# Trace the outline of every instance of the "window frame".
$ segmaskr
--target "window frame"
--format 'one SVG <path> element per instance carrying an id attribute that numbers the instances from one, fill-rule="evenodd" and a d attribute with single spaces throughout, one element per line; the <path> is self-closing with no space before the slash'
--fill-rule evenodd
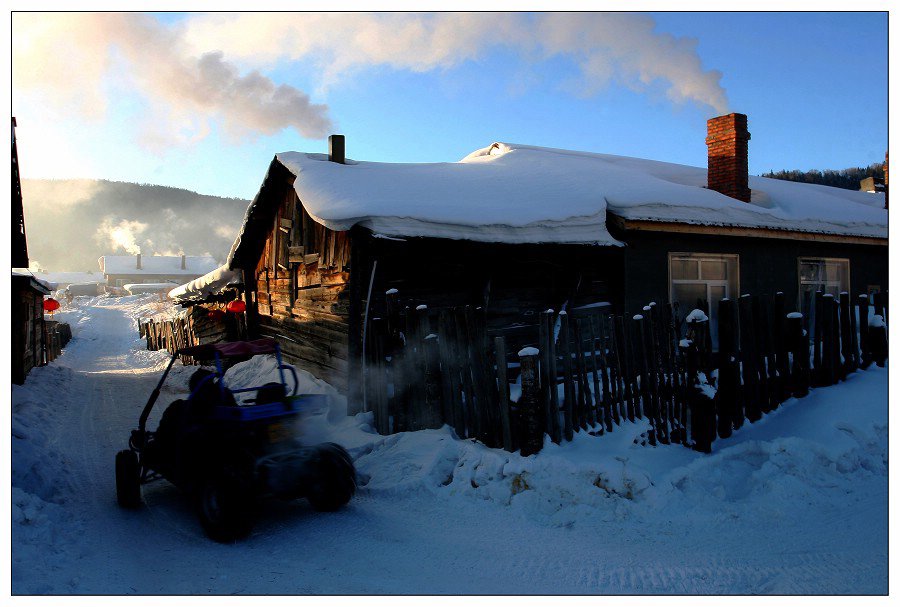
<path id="1" fill-rule="evenodd" d="M 826 264 L 829 262 L 838 262 L 846 264 L 846 286 L 838 284 L 838 288 L 837 293 L 846 292 L 850 293 L 850 285 L 852 284 L 850 272 L 851 271 L 849 258 L 822 257 L 814 256 L 810 257 L 797 257 L 798 297 L 798 310 L 802 305 L 803 284 L 822 284 L 826 286 L 835 284 L 826 280 L 812 282 L 803 280 L 801 269 L 803 264 L 808 264 L 812 262 L 819 262 Z"/>
<path id="2" fill-rule="evenodd" d="M 679 284 L 703 284 L 706 289 L 706 300 L 709 307 L 710 317 L 717 316 L 717 308 L 713 308 L 719 302 L 710 300 L 710 287 L 724 287 L 726 298 L 736 299 L 740 293 L 740 257 L 739 253 L 695 252 L 669 252 L 667 266 L 668 288 L 669 302 L 675 302 L 675 286 Z M 694 260 L 698 262 L 696 279 L 673 279 L 672 265 L 675 260 Z M 717 261 L 724 261 L 726 265 L 726 279 L 702 279 L 702 260 Z M 718 351 L 718 336 L 717 331 L 711 331 L 710 337 L 713 351 Z M 690 312 L 685 310 L 685 314 Z"/>

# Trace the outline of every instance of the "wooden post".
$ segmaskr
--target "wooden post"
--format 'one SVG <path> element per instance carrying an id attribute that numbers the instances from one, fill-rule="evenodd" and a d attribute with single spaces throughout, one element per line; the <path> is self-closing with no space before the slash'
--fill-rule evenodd
<path id="1" fill-rule="evenodd" d="M 598 344 L 593 315 L 589 317 L 589 334 L 591 342 L 591 362 L 595 393 L 595 398 L 597 402 L 597 417 L 607 433 L 612 430 L 611 404 L 605 350 L 602 335 Z M 596 354 L 599 349 L 599 365 Z M 601 317 L 598 317 L 598 324 L 602 323 Z"/>
<path id="2" fill-rule="evenodd" d="M 377 431 L 381 434 L 389 434 L 391 430 L 387 390 L 387 380 L 385 372 L 385 355 L 386 325 L 385 320 L 381 318 L 374 318 L 371 324 L 374 355 L 369 375 L 368 385 L 372 395 L 372 405 Z"/>
<path id="3" fill-rule="evenodd" d="M 557 359 L 558 357 L 555 336 L 555 324 L 552 310 L 548 310 L 545 319 L 547 326 L 547 334 L 548 340 L 546 344 L 547 351 L 546 356 L 548 363 L 548 383 L 549 390 L 548 395 L 549 399 L 548 404 L 550 415 L 548 431 L 554 443 L 559 444 L 562 439 L 562 430 L 560 425 L 559 414 Z"/>
<path id="4" fill-rule="evenodd" d="M 573 376 L 573 368 L 571 356 L 571 347 L 568 315 L 564 310 L 559 313 L 560 325 L 559 340 L 561 347 L 561 353 L 563 357 L 564 381 L 564 436 L 567 441 L 571 441 L 573 437 L 573 427 L 575 424 L 574 409 L 575 401 L 575 394 Z"/>
<path id="5" fill-rule="evenodd" d="M 458 344 L 456 333 L 456 328 L 452 311 L 448 309 L 441 309 L 439 313 L 439 348 L 443 371 L 441 375 L 442 384 L 441 388 L 445 409 L 446 421 L 452 425 L 458 438 L 465 438 L 465 416 L 461 394 L 461 378 L 457 352 Z"/>
<path id="6" fill-rule="evenodd" d="M 465 316 L 468 336 L 469 358 L 471 362 L 472 378 L 475 401 L 475 409 L 477 433 L 478 438 L 484 445 L 492 446 L 496 444 L 492 437 L 492 429 L 489 398 L 486 390 L 485 371 L 485 361 L 484 350 L 481 335 L 476 325 L 475 312 L 471 306 L 465 306 Z"/>
<path id="7" fill-rule="evenodd" d="M 471 338 L 468 331 L 466 319 L 466 311 L 464 306 L 456 309 L 456 319 L 459 350 L 459 357 L 465 400 L 465 408 L 467 431 L 466 436 L 470 438 L 480 436 L 481 429 L 475 406 L 475 391 L 472 373 L 472 360 L 469 346 Z"/>
<path id="8" fill-rule="evenodd" d="M 858 338 L 857 313 L 856 307 L 848 296 L 848 309 L 850 333 L 850 348 L 852 359 L 852 364 L 854 370 L 859 368 L 861 363 L 860 358 L 860 354 Z"/>
<path id="9" fill-rule="evenodd" d="M 499 398 L 499 408 L 502 438 L 502 445 L 504 450 L 511 452 L 513 451 L 512 431 L 510 422 L 509 399 L 509 386 L 507 372 L 507 363 L 505 341 L 503 337 L 498 336 L 494 338 L 495 350 L 496 370 Z"/>
<path id="10" fill-rule="evenodd" d="M 772 331 L 774 340 L 775 366 L 778 379 L 777 404 L 782 403 L 789 395 L 789 391 L 786 385 L 790 376 L 790 365 L 788 353 L 787 330 L 786 326 L 784 293 L 778 292 L 774 297 L 771 317 L 774 324 Z"/>
<path id="11" fill-rule="evenodd" d="M 789 385 L 790 392 L 796 399 L 808 395 L 809 383 L 809 338 L 804 334 L 803 323 L 803 314 L 796 312 L 787 314 L 786 321 L 787 342 L 792 352 L 792 361 Z"/>
<path id="12" fill-rule="evenodd" d="M 717 432 L 719 437 L 724 438 L 730 437 L 732 433 L 732 426 L 740 408 L 738 398 L 740 383 L 740 371 L 738 366 L 734 335 L 734 309 L 733 302 L 726 297 L 718 303 L 718 325 L 720 365 L 715 405 L 717 412 Z"/>
<path id="13" fill-rule="evenodd" d="M 744 400 L 746 418 L 752 423 L 761 418 L 758 361 L 756 349 L 755 320 L 753 314 L 752 298 L 748 295 L 744 295 L 739 298 L 741 353 L 741 358 L 743 370 Z"/>
<path id="14" fill-rule="evenodd" d="M 550 350 L 549 346 L 552 339 L 552 320 L 553 314 L 552 310 L 547 310 L 540 313 L 539 324 L 540 371 L 541 405 L 545 418 L 545 426 L 552 440 L 558 444 L 553 430 L 554 420 L 558 427 L 558 418 L 551 404 L 551 390 L 556 390 L 555 377 L 551 382 L 550 371 Z"/>
<path id="15" fill-rule="evenodd" d="M 833 305 L 833 295 L 829 294 L 824 294 L 822 300 L 822 305 L 821 309 L 822 315 L 821 331 L 822 337 L 822 352 L 821 356 L 822 366 L 822 372 L 821 385 L 827 386 L 834 385 L 837 381 L 837 374 L 834 365 L 835 360 L 834 355 L 834 340 L 833 313 L 832 309 Z"/>
<path id="16" fill-rule="evenodd" d="M 643 415 L 647 417 L 650 427 L 648 434 L 648 443 L 655 447 L 657 443 L 655 420 L 655 413 L 653 406 L 651 392 L 651 384 L 648 359 L 649 355 L 647 345 L 647 329 L 646 324 L 648 319 L 642 314 L 632 316 L 636 326 L 634 333 L 637 337 L 637 342 L 635 350 L 637 362 L 640 370 L 640 393 Z M 649 314 L 649 306 L 644 311 Z"/>
<path id="17" fill-rule="evenodd" d="M 811 374 L 811 381 L 814 386 L 825 385 L 825 374 L 823 368 L 823 356 L 822 352 L 823 338 L 823 297 L 824 293 L 821 291 L 816 291 L 815 296 L 813 325 L 814 323 L 813 340 L 813 366 Z"/>
<path id="18" fill-rule="evenodd" d="M 540 389 L 538 385 L 537 368 L 539 351 L 535 348 L 526 348 L 518 352 L 522 377 L 522 395 L 519 401 L 519 405 L 521 424 L 521 456 L 527 456 L 539 452 L 543 443 L 543 426 L 541 422 L 540 401 Z"/>
<path id="19" fill-rule="evenodd" d="M 858 320 L 860 355 L 860 368 L 865 369 L 870 365 L 872 360 L 868 332 L 868 319 L 869 303 L 867 294 L 859 294 L 857 304 Z"/>
<path id="20" fill-rule="evenodd" d="M 605 317 L 601 317 L 601 332 L 608 335 L 608 351 L 606 355 L 609 371 L 610 389 L 612 401 L 611 406 L 613 422 L 617 425 L 621 425 L 624 414 L 624 407 L 622 395 L 621 376 L 621 369 L 619 361 L 619 349 L 617 343 L 614 317 L 612 315 Z"/>
<path id="21" fill-rule="evenodd" d="M 633 400 L 631 377 L 630 358 L 630 350 L 628 340 L 625 331 L 624 319 L 620 316 L 616 316 L 614 320 L 617 344 L 620 373 L 623 388 L 622 392 L 625 410 L 624 415 L 632 424 L 635 420 L 635 406 Z"/>
<path id="22" fill-rule="evenodd" d="M 580 409 L 579 417 L 580 427 L 584 430 L 596 423 L 596 419 L 593 413 L 593 399 L 587 378 L 587 368 L 584 353 L 584 344 L 582 326 L 582 320 L 576 317 L 575 322 L 574 333 L 576 346 L 575 353 L 576 368 L 578 376 L 578 401 Z"/>
<path id="23" fill-rule="evenodd" d="M 847 374 L 855 370 L 856 366 L 855 358 L 852 349 L 850 314 L 850 297 L 848 292 L 841 292 L 839 298 L 840 350 L 843 360 L 841 376 L 844 380 Z"/>

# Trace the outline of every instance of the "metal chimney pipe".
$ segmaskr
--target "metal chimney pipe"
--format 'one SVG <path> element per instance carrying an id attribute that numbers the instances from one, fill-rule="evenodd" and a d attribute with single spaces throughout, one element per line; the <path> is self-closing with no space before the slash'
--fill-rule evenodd
<path id="1" fill-rule="evenodd" d="M 141 253 L 136 254 L 136 268 L 139 270 L 143 269 L 142 268 L 142 262 Z"/>
<path id="2" fill-rule="evenodd" d="M 345 164 L 345 139 L 344 135 L 331 135 L 328 137 L 329 153 L 329 161 L 337 163 Z"/>
<path id="3" fill-rule="evenodd" d="M 183 254 L 181 256 L 181 269 L 184 270 L 186 269 L 186 256 L 187 255 Z"/>

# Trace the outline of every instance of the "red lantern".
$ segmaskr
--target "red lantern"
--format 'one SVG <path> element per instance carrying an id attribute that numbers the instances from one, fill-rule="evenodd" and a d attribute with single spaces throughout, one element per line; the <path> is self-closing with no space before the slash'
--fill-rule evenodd
<path id="1" fill-rule="evenodd" d="M 246 305 L 244 301 L 240 300 L 235 300 L 228 303 L 226 307 L 227 311 L 234 313 L 243 313 L 246 309 Z"/>
<path id="2" fill-rule="evenodd" d="M 225 313 L 222 309 L 213 309 L 208 312 L 208 318 L 214 321 L 218 321 L 225 317 Z"/>
<path id="3" fill-rule="evenodd" d="M 46 311 L 51 313 L 56 310 L 60 308 L 60 303 L 56 300 L 52 298 L 48 298 L 43 301 L 43 309 Z"/>

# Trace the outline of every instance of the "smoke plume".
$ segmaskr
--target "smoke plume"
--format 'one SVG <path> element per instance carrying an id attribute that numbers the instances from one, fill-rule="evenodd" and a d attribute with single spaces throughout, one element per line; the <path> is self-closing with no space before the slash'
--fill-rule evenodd
<path id="1" fill-rule="evenodd" d="M 660 89 L 673 104 L 694 103 L 721 114 L 729 108 L 719 72 L 703 68 L 694 40 L 657 32 L 652 17 L 642 14 L 596 13 L 374 13 L 223 13 L 192 15 L 169 25 L 149 15 L 132 13 L 13 13 L 13 90 L 35 94 L 61 112 L 75 113 L 79 119 L 96 120 L 105 117 L 111 96 L 137 98 L 144 121 L 142 143 L 160 151 L 172 145 L 188 145 L 207 136 L 216 123 L 232 141 L 292 129 L 306 138 L 322 138 L 334 129 L 327 105 L 312 103 L 308 94 L 292 85 L 277 82 L 264 73 L 302 63 L 302 69 L 322 91 L 359 70 L 375 66 L 418 72 L 449 69 L 468 61 L 480 61 L 492 49 L 512 51 L 526 66 L 562 57 L 578 67 L 578 93 L 589 96 L 614 83 L 641 92 Z"/>

